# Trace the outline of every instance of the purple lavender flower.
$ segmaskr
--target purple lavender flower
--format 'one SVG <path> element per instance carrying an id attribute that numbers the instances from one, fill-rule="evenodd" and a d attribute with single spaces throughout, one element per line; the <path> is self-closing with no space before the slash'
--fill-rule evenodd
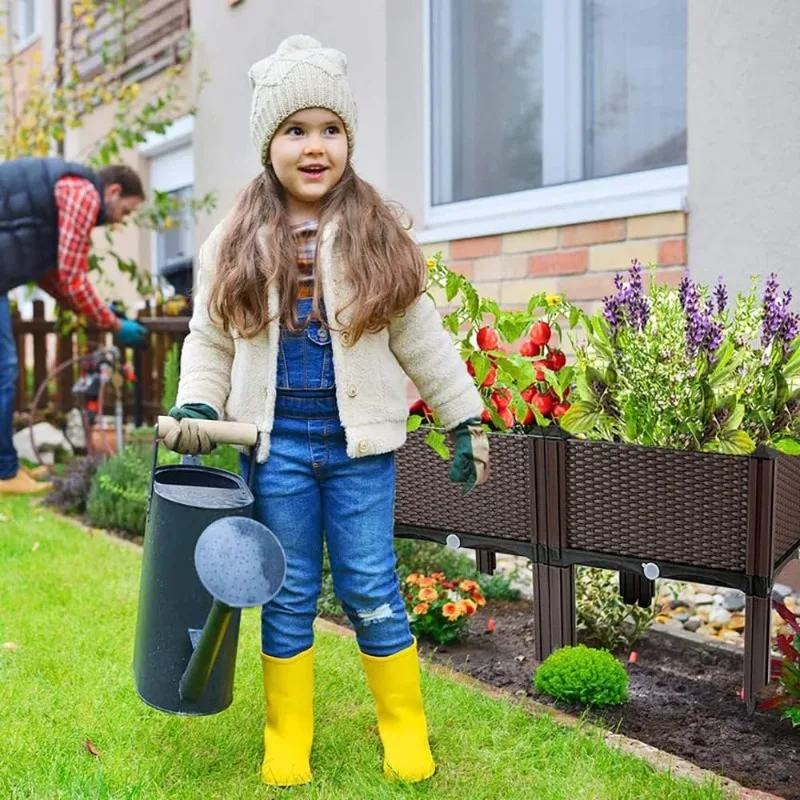
<path id="1" fill-rule="evenodd" d="M 621 323 L 619 312 L 619 305 L 616 297 L 604 297 L 604 305 L 603 314 L 611 329 L 612 335 L 616 334 Z"/>
<path id="2" fill-rule="evenodd" d="M 687 280 L 685 284 L 681 282 L 683 293 L 682 305 L 687 319 L 686 330 L 686 344 L 688 357 L 695 357 L 700 351 L 705 351 L 712 355 L 721 346 L 724 330 L 722 324 L 713 322 L 711 318 L 711 308 L 705 306 L 699 287 L 695 284 Z"/>
<path id="3" fill-rule="evenodd" d="M 777 275 L 773 272 L 767 281 L 763 301 L 762 346 L 766 349 L 775 338 L 784 322 L 787 314 L 784 304 L 786 293 L 782 299 L 778 299 L 778 288 Z M 789 301 L 791 298 L 791 293 L 789 293 Z"/>
<path id="4" fill-rule="evenodd" d="M 633 258 L 626 282 L 621 274 L 617 274 L 614 279 L 614 284 L 617 291 L 613 296 L 604 298 L 604 316 L 611 328 L 612 334 L 616 334 L 623 324 L 628 324 L 639 333 L 643 330 L 649 318 L 649 306 L 644 293 L 642 277 L 642 267 L 639 261 Z"/>
<path id="5" fill-rule="evenodd" d="M 726 308 L 728 296 L 726 287 L 722 280 L 722 276 L 720 276 L 714 290 L 714 294 L 717 307 L 717 313 L 722 313 Z"/>
<path id="6" fill-rule="evenodd" d="M 684 275 L 681 280 L 679 285 L 678 294 L 679 301 L 681 308 L 685 311 L 688 294 L 691 284 L 688 276 Z"/>
<path id="7" fill-rule="evenodd" d="M 781 331 L 782 337 L 785 347 L 788 347 L 799 334 L 800 336 L 800 315 L 793 313 L 789 313 L 785 319 Z"/>

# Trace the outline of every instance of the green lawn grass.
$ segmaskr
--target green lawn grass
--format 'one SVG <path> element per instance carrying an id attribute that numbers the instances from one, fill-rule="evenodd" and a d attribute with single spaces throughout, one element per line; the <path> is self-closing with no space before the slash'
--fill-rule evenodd
<path id="1" fill-rule="evenodd" d="M 316 669 L 316 736 L 312 762 L 314 781 L 309 786 L 277 791 L 260 783 L 263 712 L 258 637 L 258 611 L 244 612 L 233 705 L 222 714 L 201 718 L 176 717 L 153 710 L 136 697 L 130 672 L 141 552 L 103 536 L 92 535 L 24 498 L 0 502 L 0 798 L 15 798 L 168 798 L 172 800 L 259 798 L 328 798 L 332 800 L 365 800 L 406 797 L 455 798 L 459 800 L 584 798 L 709 800 L 725 796 L 719 787 L 677 780 L 607 746 L 596 732 L 568 728 L 438 675 L 424 674 L 423 685 L 438 772 L 431 781 L 416 785 L 389 784 L 384 780 L 373 708 L 365 685 L 354 641 L 328 633 L 318 633 Z"/>

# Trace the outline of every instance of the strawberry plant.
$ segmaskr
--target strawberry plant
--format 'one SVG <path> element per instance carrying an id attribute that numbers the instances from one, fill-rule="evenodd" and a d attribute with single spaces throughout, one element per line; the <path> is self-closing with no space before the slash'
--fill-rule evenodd
<path id="1" fill-rule="evenodd" d="M 561 320 L 575 316 L 575 311 L 561 295 L 538 294 L 531 297 L 525 310 L 504 310 L 493 300 L 482 298 L 466 278 L 448 269 L 438 255 L 428 260 L 431 286 L 443 290 L 448 303 L 455 303 L 455 308 L 443 317 L 443 324 L 456 337 L 467 369 L 478 387 L 484 402 L 483 423 L 492 431 L 526 433 L 537 427 L 546 427 L 569 411 L 574 374 L 560 346 L 562 334 Z M 449 455 L 436 413 L 421 400 L 411 406 L 408 428 L 414 430 L 425 424 L 431 427 L 426 440 L 445 459 Z"/>
<path id="2" fill-rule="evenodd" d="M 411 573 L 404 579 L 402 591 L 412 633 L 418 637 L 426 638 L 438 644 L 444 644 L 460 639 L 464 634 L 468 620 L 486 602 L 479 585 L 475 580 L 458 578 L 448 581 L 443 573 L 439 572 L 430 575 Z"/>
<path id="3" fill-rule="evenodd" d="M 800 726 L 800 619 L 783 603 L 773 600 L 773 606 L 784 621 L 788 623 L 792 634 L 778 634 L 774 640 L 781 653 L 782 658 L 774 658 L 771 663 L 773 679 L 779 684 L 778 692 L 760 704 L 760 710 L 766 711 L 780 709 L 782 718 L 790 720 L 793 726 Z"/>
<path id="4" fill-rule="evenodd" d="M 748 295 L 740 294 L 734 308 L 728 309 L 726 287 L 720 282 L 712 291 L 685 278 L 677 290 L 652 281 L 645 291 L 640 263 L 634 261 L 626 279 L 617 274 L 615 295 L 605 298 L 603 310 L 590 317 L 578 309 L 572 311 L 572 337 L 577 357 L 575 403 L 558 418 L 567 432 L 588 438 L 698 451 L 749 455 L 760 443 L 790 454 L 800 454 L 800 315 L 790 312 L 791 291 L 780 292 L 775 276 L 770 277 L 761 301 L 757 298 L 755 281 Z"/>

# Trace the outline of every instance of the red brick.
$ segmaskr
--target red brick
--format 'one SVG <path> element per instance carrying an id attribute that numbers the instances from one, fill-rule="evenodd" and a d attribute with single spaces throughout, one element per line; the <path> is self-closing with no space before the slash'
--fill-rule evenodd
<path id="1" fill-rule="evenodd" d="M 668 239 L 661 242 L 659 250 L 659 258 L 658 262 L 660 266 L 682 265 L 686 264 L 686 238 L 680 238 L 678 239 Z"/>
<path id="2" fill-rule="evenodd" d="M 615 290 L 613 274 L 596 275 L 592 274 L 566 277 L 558 281 L 558 293 L 565 292 L 568 300 L 573 302 L 591 300 L 600 300 L 606 296 L 614 294 Z"/>
<path id="3" fill-rule="evenodd" d="M 685 269 L 666 268 L 668 269 L 659 269 L 655 274 L 656 283 L 668 285 L 672 288 L 678 288 L 681 280 L 687 272 Z"/>
<path id="4" fill-rule="evenodd" d="M 564 251 L 557 251 L 529 256 L 528 264 L 528 275 L 553 275 L 582 273 L 586 271 L 588 262 L 588 250 L 583 249 Z"/>
<path id="5" fill-rule="evenodd" d="M 571 247 L 618 241 L 626 239 L 626 219 L 618 219 L 568 226 L 560 229 L 559 243 L 561 247 Z"/>
<path id="6" fill-rule="evenodd" d="M 499 236 L 483 237 L 452 241 L 450 245 L 450 258 L 455 260 L 460 259 L 471 259 L 488 256 L 498 255 L 501 251 L 502 237 Z"/>
<path id="7" fill-rule="evenodd" d="M 446 265 L 450 270 L 463 276 L 471 281 L 474 277 L 474 262 L 471 260 L 459 260 L 457 261 L 448 261 Z"/>

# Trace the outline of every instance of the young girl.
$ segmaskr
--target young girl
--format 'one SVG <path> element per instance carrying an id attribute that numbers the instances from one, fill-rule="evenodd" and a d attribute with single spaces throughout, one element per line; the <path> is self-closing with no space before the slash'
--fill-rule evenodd
<path id="1" fill-rule="evenodd" d="M 405 372 L 456 439 L 450 477 L 471 487 L 487 478 L 488 443 L 479 423 L 482 400 L 425 290 L 427 273 L 423 255 L 377 192 L 354 173 L 351 163 L 357 111 L 346 79 L 346 57 L 306 36 L 293 36 L 248 72 L 253 89 L 251 133 L 265 170 L 245 188 L 235 207 L 201 247 L 194 312 L 183 350 L 178 405 L 171 413 L 182 425 L 166 443 L 178 452 L 207 452 L 212 446 L 194 419 L 224 417 L 256 424 L 260 432 L 254 488 L 256 517 L 279 537 L 288 558 L 285 586 L 262 611 L 262 665 L 267 709 L 262 779 L 280 787 L 311 780 L 313 625 L 321 582 L 324 533 L 336 593 L 354 626 L 368 683 L 375 700 L 386 776 L 418 782 L 434 772 L 420 690 L 417 652 L 400 594 L 393 547 L 394 451 L 404 443 L 407 413 Z"/>

